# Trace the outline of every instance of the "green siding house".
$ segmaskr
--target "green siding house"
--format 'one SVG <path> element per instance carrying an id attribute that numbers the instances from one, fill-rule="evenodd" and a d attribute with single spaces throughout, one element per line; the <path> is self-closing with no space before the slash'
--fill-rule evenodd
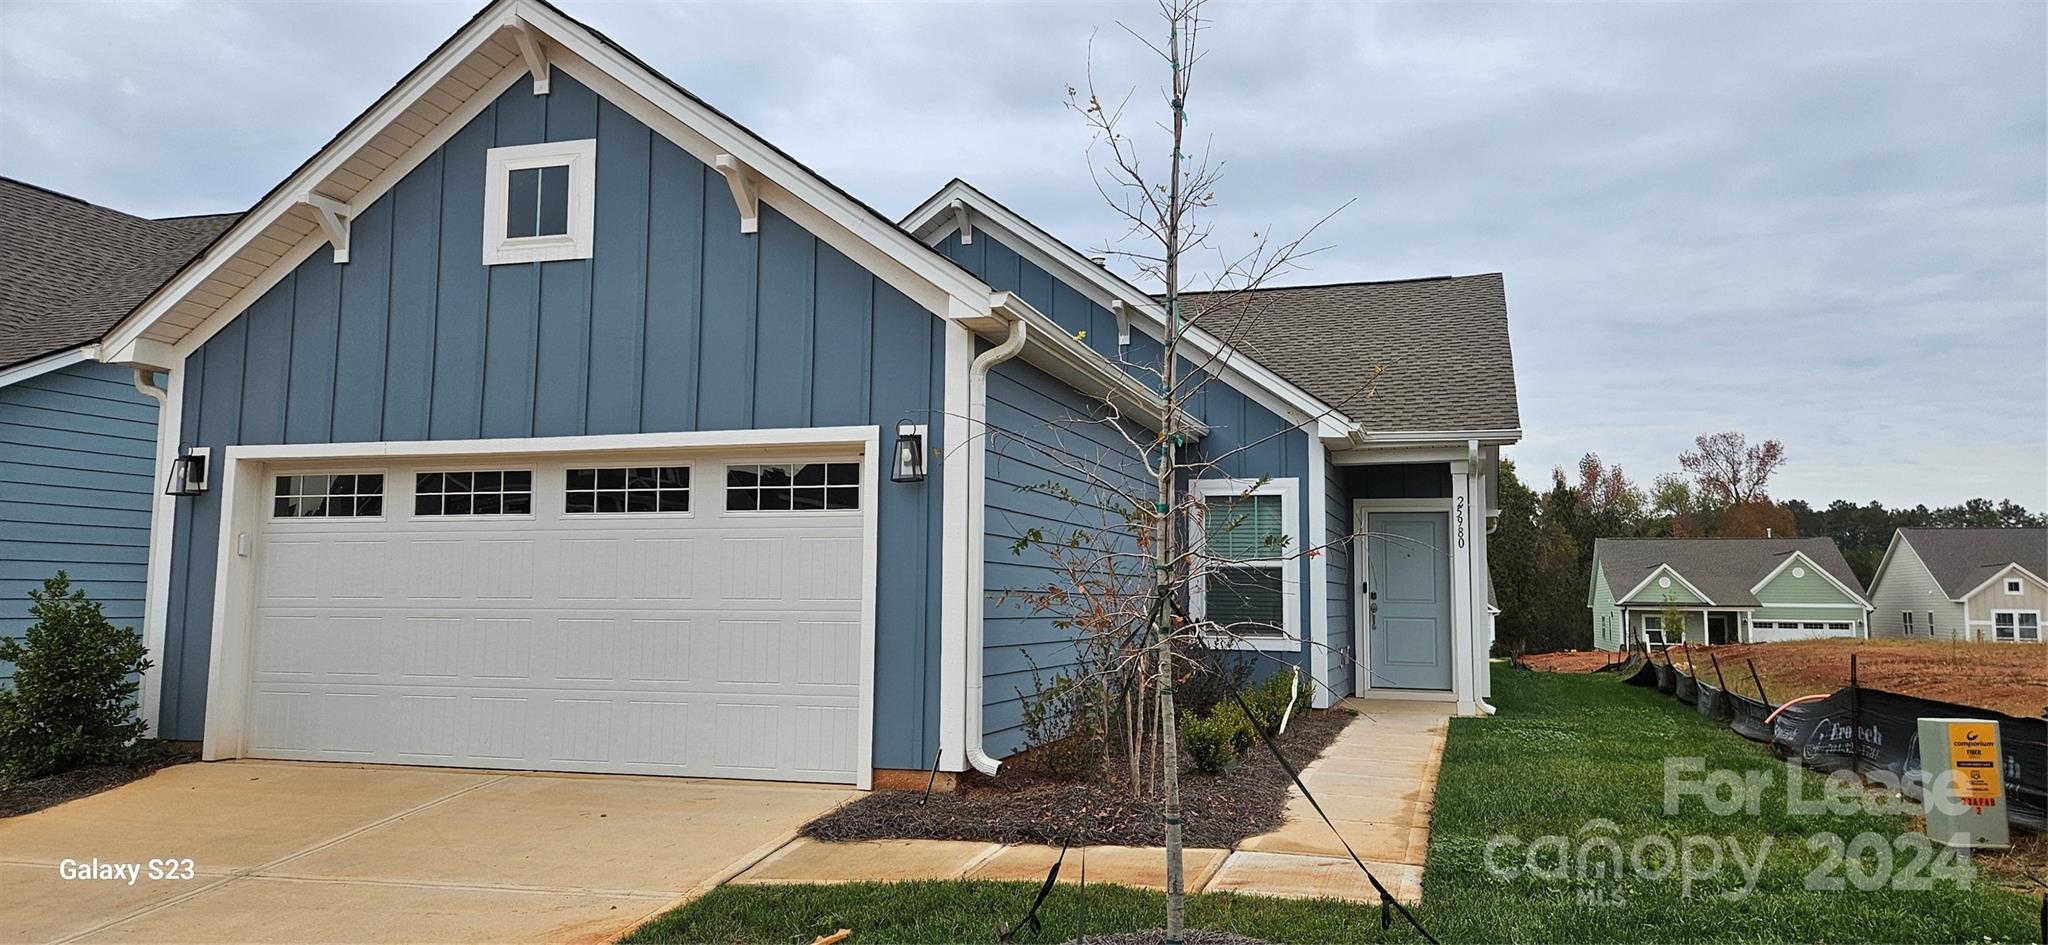
<path id="1" fill-rule="evenodd" d="M 1597 649 L 1620 650 L 1640 644 L 1656 647 L 1682 642 L 1701 643 L 1763 642 L 1795 639 L 1867 636 L 1870 606 L 1861 585 L 1831 540 L 1823 538 L 1767 539 L 1599 539 L 1596 544 L 1588 598 Z M 1676 609 L 1683 620 L 1667 626 L 1666 611 Z"/>

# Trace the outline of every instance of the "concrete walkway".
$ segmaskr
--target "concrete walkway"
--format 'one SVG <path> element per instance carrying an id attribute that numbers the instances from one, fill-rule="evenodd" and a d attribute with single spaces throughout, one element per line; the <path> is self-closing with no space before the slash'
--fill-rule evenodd
<path id="1" fill-rule="evenodd" d="M 641 920 L 712 888 L 787 843 L 799 826 L 856 795 L 843 787 L 643 777 L 552 775 L 338 764 L 227 762 L 180 765 L 116 789 L 0 823 L 0 942 L 607 942 Z M 141 864 L 172 858 L 192 860 L 190 878 L 65 879 L 63 861 Z"/>
<path id="2" fill-rule="evenodd" d="M 1431 804 L 1451 703 L 1351 699 L 1344 706 L 1361 714 L 1302 775 L 1345 839 L 1396 897 L 1407 903 L 1419 902 Z M 1057 847 L 958 841 L 894 840 L 830 844 L 801 837 L 771 854 L 730 881 L 739 885 L 961 879 L 1039 881 L 1058 854 Z M 1296 789 L 1291 794 L 1284 827 L 1243 841 L 1236 850 L 1194 848 L 1185 851 L 1186 888 L 1192 892 L 1221 891 L 1289 898 L 1330 898 L 1376 903 L 1377 896 L 1327 827 Z M 1085 849 L 1086 880 L 1144 888 L 1163 889 L 1163 849 L 1097 846 Z M 1078 882 L 1084 853 L 1072 852 L 1059 880 Z"/>

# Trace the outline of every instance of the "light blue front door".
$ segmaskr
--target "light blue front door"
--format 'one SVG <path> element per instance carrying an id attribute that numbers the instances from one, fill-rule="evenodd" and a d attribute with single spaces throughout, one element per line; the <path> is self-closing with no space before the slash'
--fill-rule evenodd
<path id="1" fill-rule="evenodd" d="M 1369 619 L 1369 678 L 1372 688 L 1447 690 L 1451 688 L 1451 586 L 1447 512 L 1376 512 L 1368 514 L 1366 609 Z"/>

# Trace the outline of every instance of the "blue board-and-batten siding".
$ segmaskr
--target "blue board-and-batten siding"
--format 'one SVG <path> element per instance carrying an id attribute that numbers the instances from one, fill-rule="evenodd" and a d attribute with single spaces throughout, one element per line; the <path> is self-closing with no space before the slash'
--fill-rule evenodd
<path id="1" fill-rule="evenodd" d="M 1144 594 L 1150 578 L 1130 525 L 1131 504 L 1153 489 L 1139 458 L 1094 402 L 1028 364 L 1015 360 L 996 365 L 988 378 L 986 423 L 990 432 L 984 510 L 983 732 L 985 749 L 1000 758 L 1027 746 L 1021 723 L 1025 701 L 1060 674 L 1074 672 L 1079 632 L 1057 625 L 1083 605 L 1036 607 L 1050 589 L 1072 587 L 1076 566 L 1092 580 L 1121 588 L 1126 602 Z M 1091 567 L 1086 563 L 1100 553 L 1121 555 L 1112 565 Z M 1082 547 L 1063 550 L 1064 560 L 1051 552 L 1078 536 Z"/>
<path id="2" fill-rule="evenodd" d="M 142 631 L 158 405 L 133 387 L 133 372 L 127 366 L 82 362 L 0 388 L 0 636 L 18 637 L 31 624 L 29 592 L 60 570 L 102 607 L 112 623 Z M 0 661 L 0 683 L 12 677 L 12 665 Z"/>
<path id="3" fill-rule="evenodd" d="M 346 266 L 320 248 L 187 361 L 183 445 L 436 440 L 807 427 L 935 419 L 943 401 L 943 322 L 764 203 L 757 235 L 740 234 L 738 213 L 722 176 L 559 70 L 546 97 L 517 83 L 355 219 Z M 880 767 L 925 768 L 936 749 L 940 480 L 936 472 L 923 484 L 880 483 L 874 764 Z M 592 259 L 485 267 L 481 261 L 483 179 L 489 147 L 597 137 L 595 239 Z M 176 533 L 165 673 L 164 730 L 175 738 L 201 737 L 220 495 L 181 500 Z"/>

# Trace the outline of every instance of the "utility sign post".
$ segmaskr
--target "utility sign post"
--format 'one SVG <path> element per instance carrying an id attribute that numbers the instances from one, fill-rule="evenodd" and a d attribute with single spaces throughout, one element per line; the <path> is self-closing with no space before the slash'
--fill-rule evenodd
<path id="1" fill-rule="evenodd" d="M 1923 718 L 1917 721 L 1923 784 L 1923 804 L 1929 838 L 1953 847 L 2000 850 L 2009 846 L 2009 832 L 2002 777 L 1998 722 L 1987 720 Z"/>

